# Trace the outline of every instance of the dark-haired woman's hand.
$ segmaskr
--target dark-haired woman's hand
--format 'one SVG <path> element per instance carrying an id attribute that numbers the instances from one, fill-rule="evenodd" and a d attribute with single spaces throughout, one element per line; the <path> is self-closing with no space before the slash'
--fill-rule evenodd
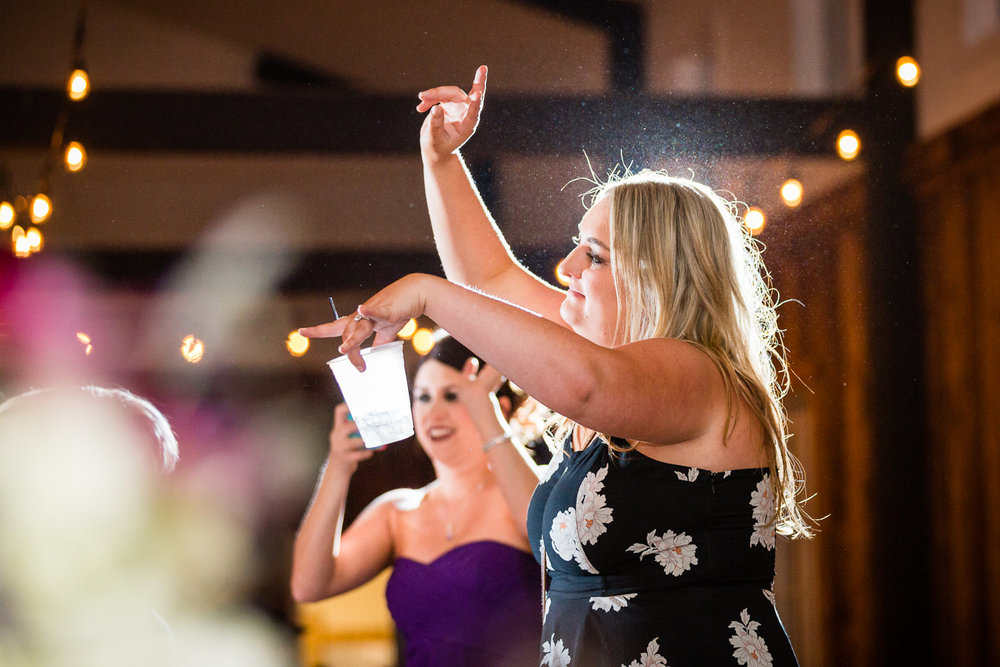
<path id="1" fill-rule="evenodd" d="M 351 476 L 357 469 L 359 463 L 372 457 L 374 450 L 366 449 L 363 442 L 358 433 L 357 425 L 350 418 L 347 405 L 342 403 L 334 409 L 334 420 L 332 428 L 329 434 L 329 443 L 330 447 L 327 467 L 329 471 L 337 471 Z"/>
<path id="2" fill-rule="evenodd" d="M 504 412 L 496 396 L 496 392 L 505 380 L 498 371 L 488 364 L 480 365 L 477 359 L 473 357 L 465 362 L 462 373 L 466 380 L 459 388 L 459 395 L 484 441 L 488 440 L 502 434 L 508 430 Z"/>

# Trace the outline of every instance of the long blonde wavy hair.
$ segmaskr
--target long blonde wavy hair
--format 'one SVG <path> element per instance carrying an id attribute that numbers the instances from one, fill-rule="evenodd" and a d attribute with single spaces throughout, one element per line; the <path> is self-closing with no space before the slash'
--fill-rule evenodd
<path id="1" fill-rule="evenodd" d="M 772 475 L 776 504 L 775 526 L 778 533 L 793 537 L 810 537 L 813 533 L 808 515 L 800 508 L 799 496 L 803 485 L 801 467 L 788 448 L 787 418 L 781 401 L 788 389 L 789 376 L 775 309 L 775 296 L 757 244 L 736 216 L 736 206 L 700 183 L 654 171 L 614 173 L 588 193 L 591 205 L 610 196 L 610 227 L 611 266 L 619 304 L 619 316 L 615 338 L 616 345 L 658 337 L 683 340 L 703 350 L 719 368 L 727 388 L 727 434 L 731 431 L 738 399 L 746 404 L 762 427 L 764 448 Z M 610 447 L 620 452 L 635 449 L 636 442 L 623 448 L 604 435 Z"/>

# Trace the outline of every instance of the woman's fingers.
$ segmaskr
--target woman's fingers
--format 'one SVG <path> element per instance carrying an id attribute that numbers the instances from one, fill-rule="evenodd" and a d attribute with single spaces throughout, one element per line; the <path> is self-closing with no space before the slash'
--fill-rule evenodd
<path id="1" fill-rule="evenodd" d="M 475 93 L 479 92 L 479 99 L 481 99 L 485 94 L 488 69 L 486 65 L 481 65 L 477 70 L 474 79 L 473 85 L 470 91 L 470 96 Z"/>
<path id="2" fill-rule="evenodd" d="M 346 316 L 329 323 L 308 327 L 299 328 L 298 332 L 302 335 L 308 338 L 325 338 L 341 336 L 349 322 L 351 316 Z"/>
<path id="3" fill-rule="evenodd" d="M 483 364 L 480 369 L 476 379 L 484 384 L 492 392 L 496 392 L 503 383 L 504 378 L 500 372 L 488 364 Z"/>
<path id="4" fill-rule="evenodd" d="M 467 96 L 466 92 L 459 87 L 455 86 L 442 86 L 419 92 L 418 97 L 420 101 L 417 107 L 418 111 L 423 112 L 435 105 L 442 102 L 460 102 L 466 100 Z"/>

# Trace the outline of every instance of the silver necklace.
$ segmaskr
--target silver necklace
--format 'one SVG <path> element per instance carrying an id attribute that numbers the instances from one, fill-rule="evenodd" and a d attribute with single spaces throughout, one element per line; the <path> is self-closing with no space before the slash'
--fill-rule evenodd
<path id="1" fill-rule="evenodd" d="M 450 510 L 442 492 L 441 499 L 441 504 L 445 512 L 445 539 L 450 542 L 454 540 L 456 535 L 454 528 L 455 520 L 463 517 L 467 509 L 473 498 L 477 496 L 484 488 L 487 480 L 485 478 L 468 493 L 457 514 L 453 514 Z"/>

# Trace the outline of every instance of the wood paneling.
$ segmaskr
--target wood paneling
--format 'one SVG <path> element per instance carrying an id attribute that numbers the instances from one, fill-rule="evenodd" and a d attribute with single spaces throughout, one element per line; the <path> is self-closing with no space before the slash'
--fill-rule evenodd
<path id="1" fill-rule="evenodd" d="M 930 536 L 934 564 L 932 590 L 938 630 L 933 637 L 935 664 L 998 664 L 1000 657 L 1000 419 L 1000 284 L 996 271 L 1000 263 L 1000 236 L 995 232 L 1000 221 L 1000 105 L 914 150 L 914 166 L 908 176 L 917 198 L 924 271 L 923 291 L 928 325 L 924 360 L 927 380 L 930 472 L 926 490 L 932 501 Z"/>

